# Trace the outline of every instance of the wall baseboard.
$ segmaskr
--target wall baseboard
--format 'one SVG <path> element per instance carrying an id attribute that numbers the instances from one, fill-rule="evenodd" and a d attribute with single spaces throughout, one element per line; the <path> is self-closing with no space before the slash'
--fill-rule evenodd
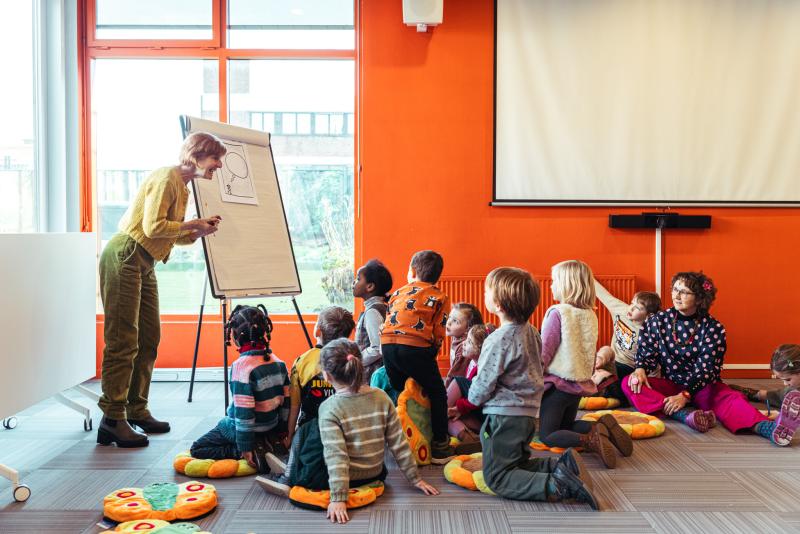
<path id="1" fill-rule="evenodd" d="M 191 368 L 157 368 L 153 370 L 152 381 L 157 382 L 189 382 L 191 378 Z M 219 367 L 199 367 L 196 369 L 195 382 L 222 382 L 224 378 L 223 369 L 220 365 Z"/>

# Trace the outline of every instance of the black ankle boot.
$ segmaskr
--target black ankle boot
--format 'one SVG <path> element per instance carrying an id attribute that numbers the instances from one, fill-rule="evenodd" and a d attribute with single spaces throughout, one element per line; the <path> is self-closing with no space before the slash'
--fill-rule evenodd
<path id="1" fill-rule="evenodd" d="M 109 445 L 112 443 L 116 443 L 118 447 L 125 448 L 146 447 L 149 443 L 147 436 L 138 432 L 131 427 L 125 419 L 119 420 L 109 418 L 104 416 L 101 421 L 97 437 L 97 443 L 104 445 Z"/>
<path id="2" fill-rule="evenodd" d="M 171 429 L 169 423 L 155 419 L 151 414 L 144 418 L 129 418 L 127 422 L 138 427 L 145 433 L 150 434 L 168 433 Z"/>

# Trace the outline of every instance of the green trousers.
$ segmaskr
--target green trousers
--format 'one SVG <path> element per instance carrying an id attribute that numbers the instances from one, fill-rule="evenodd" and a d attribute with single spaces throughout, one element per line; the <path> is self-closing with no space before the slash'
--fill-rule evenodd
<path id="1" fill-rule="evenodd" d="M 483 455 L 483 475 L 488 487 L 498 495 L 509 499 L 533 501 L 546 501 L 548 494 L 548 480 L 558 458 L 531 458 L 529 444 L 533 439 L 535 428 L 535 418 L 523 416 L 507 416 L 488 414 L 481 429 L 481 439 Z"/>
<path id="2" fill-rule="evenodd" d="M 128 235 L 119 233 L 112 238 L 102 252 L 99 263 L 100 289 L 104 312 L 104 339 L 105 343 L 102 366 L 102 395 L 98 404 L 106 416 L 113 419 L 139 419 L 149 416 L 148 399 L 150 384 L 160 338 L 160 321 L 158 291 L 153 259 L 145 249 Z"/>

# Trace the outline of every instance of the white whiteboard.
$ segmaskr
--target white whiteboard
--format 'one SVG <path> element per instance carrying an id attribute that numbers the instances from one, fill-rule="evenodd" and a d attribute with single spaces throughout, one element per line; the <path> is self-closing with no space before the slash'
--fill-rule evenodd
<path id="1" fill-rule="evenodd" d="M 800 0 L 496 0 L 495 182 L 493 203 L 656 205 L 784 205 L 800 203 L 800 98 Z"/>
<path id="2" fill-rule="evenodd" d="M 192 132 L 205 131 L 218 137 L 224 142 L 244 146 L 244 150 L 236 153 L 246 154 L 250 165 L 247 169 L 256 197 L 256 204 L 223 201 L 220 180 L 225 180 L 227 176 L 244 174 L 240 169 L 229 170 L 223 157 L 223 168 L 215 172 L 212 180 L 195 178 L 192 183 L 199 217 L 222 216 L 218 232 L 202 238 L 213 296 L 217 298 L 248 297 L 278 295 L 296 295 L 302 292 L 270 144 L 270 137 L 268 133 L 196 118 L 183 116 L 181 120 L 185 136 Z M 237 166 L 242 161 L 236 157 Z"/>
<path id="3" fill-rule="evenodd" d="M 34 404 L 94 377 L 96 372 L 96 311 L 97 241 L 94 233 L 66 233 L 62 234 L 0 234 L 0 277 L 3 287 L 0 315 L 0 418 L 8 417 Z"/>

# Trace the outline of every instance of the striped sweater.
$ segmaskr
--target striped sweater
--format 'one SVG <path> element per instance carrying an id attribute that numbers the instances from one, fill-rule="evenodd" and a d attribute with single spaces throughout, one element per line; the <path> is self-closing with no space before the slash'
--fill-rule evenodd
<path id="1" fill-rule="evenodd" d="M 265 361 L 266 350 L 248 350 L 241 353 L 239 358 L 231 365 L 230 376 L 230 387 L 233 401 L 227 412 L 229 423 L 235 428 L 235 440 L 237 448 L 240 452 L 253 451 L 255 444 L 255 433 L 265 432 L 281 426 L 286 426 L 290 403 L 288 373 L 284 362 L 272 355 Z"/>
<path id="2" fill-rule="evenodd" d="M 358 393 L 338 393 L 324 402 L 319 409 L 319 426 L 325 461 L 328 469 L 331 502 L 347 501 L 350 481 L 377 477 L 382 471 L 386 444 L 390 449 L 400 468 L 408 480 L 415 485 L 421 479 L 394 406 L 386 393 L 363 385 Z"/>

